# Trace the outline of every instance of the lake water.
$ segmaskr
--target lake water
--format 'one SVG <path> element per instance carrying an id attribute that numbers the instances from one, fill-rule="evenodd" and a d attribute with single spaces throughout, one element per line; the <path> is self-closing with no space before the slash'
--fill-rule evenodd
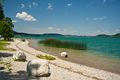
<path id="1" fill-rule="evenodd" d="M 41 36 L 43 37 L 32 37 L 32 40 L 29 41 L 31 42 L 30 46 L 34 48 L 42 51 L 56 56 L 60 58 L 60 52 L 64 51 L 68 52 L 69 55 L 67 59 L 62 58 L 62 59 L 66 60 L 80 64 L 81 64 L 93 67 L 100 69 L 106 70 L 112 72 L 114 72 L 120 74 L 120 68 L 119 70 L 120 66 L 120 38 L 103 37 L 78 37 L 62 36 L 57 37 L 43 36 L 45 37 Z M 60 48 L 58 48 L 46 47 L 37 43 L 39 42 L 37 41 L 42 40 L 48 38 L 54 38 L 60 40 L 66 41 L 77 42 L 77 43 L 82 42 L 87 44 L 87 50 L 76 50 Z"/>

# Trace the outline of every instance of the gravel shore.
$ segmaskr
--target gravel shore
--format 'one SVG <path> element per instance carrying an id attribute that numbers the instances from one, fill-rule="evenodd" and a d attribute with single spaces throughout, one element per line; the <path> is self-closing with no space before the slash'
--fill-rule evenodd
<path id="1" fill-rule="evenodd" d="M 36 55 L 41 54 L 45 54 L 50 55 L 46 53 L 44 53 L 42 52 L 34 49 L 28 46 L 29 42 L 27 41 L 23 42 L 18 39 L 15 39 L 15 41 L 11 43 L 8 47 L 16 49 L 18 52 L 18 50 L 22 51 L 26 54 L 27 58 L 27 62 L 22 62 L 13 61 L 11 58 L 13 57 L 9 57 L 9 62 L 11 59 L 12 66 L 12 73 L 9 73 L 4 70 L 0 70 L 0 80 L 120 80 L 120 75 L 118 74 L 113 73 L 102 70 L 97 69 L 83 65 L 77 64 L 62 60 L 56 57 L 56 60 L 50 61 L 49 60 L 51 74 L 50 77 L 43 77 L 32 79 L 27 76 L 26 70 L 26 66 L 28 61 L 35 59 L 39 59 L 36 56 Z M 16 52 L 11 52 L 11 54 L 13 54 Z M 2 52 L 1 50 L 0 52 Z"/>

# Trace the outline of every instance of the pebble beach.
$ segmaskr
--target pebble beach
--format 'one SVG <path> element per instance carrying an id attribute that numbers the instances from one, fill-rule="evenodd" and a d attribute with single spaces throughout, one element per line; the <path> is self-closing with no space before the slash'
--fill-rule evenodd
<path id="1" fill-rule="evenodd" d="M 59 57 L 53 56 L 57 59 L 55 60 L 49 61 L 50 69 L 50 73 L 52 74 L 48 77 L 39 77 L 32 79 L 31 78 L 27 76 L 26 67 L 28 61 L 35 59 L 40 59 L 36 57 L 36 55 L 41 54 L 45 55 L 45 54 L 49 55 L 49 54 L 39 51 L 33 48 L 29 47 L 29 41 L 25 40 L 27 41 L 23 42 L 19 39 L 14 39 L 14 42 L 10 42 L 10 46 L 9 44 L 7 47 L 15 49 L 18 51 L 23 51 L 27 57 L 27 61 L 26 62 L 22 62 L 14 61 L 12 60 L 12 56 L 5 58 L 3 56 L 3 60 L 10 61 L 12 65 L 12 71 L 13 72 L 9 73 L 5 70 L 0 70 L 0 80 L 120 80 L 120 75 L 115 73 L 110 72 L 98 69 L 91 67 L 90 67 L 83 65 L 74 63 L 57 58 Z M 0 51 L 0 53 L 8 53 L 13 54 L 17 52 L 15 51 Z"/>

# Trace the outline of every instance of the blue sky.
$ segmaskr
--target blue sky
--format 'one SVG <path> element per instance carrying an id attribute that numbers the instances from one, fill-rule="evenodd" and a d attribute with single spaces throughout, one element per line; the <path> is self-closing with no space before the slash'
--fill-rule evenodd
<path id="1" fill-rule="evenodd" d="M 114 34 L 120 32 L 120 0 L 5 0 L 4 5 L 4 9 L 5 15 L 11 18 L 12 18 L 14 25 L 15 25 L 14 30 L 18 31 L 18 32 L 37 33 L 41 34 L 42 33 L 57 33 L 64 34 L 83 35 L 88 35 L 105 34 Z"/>

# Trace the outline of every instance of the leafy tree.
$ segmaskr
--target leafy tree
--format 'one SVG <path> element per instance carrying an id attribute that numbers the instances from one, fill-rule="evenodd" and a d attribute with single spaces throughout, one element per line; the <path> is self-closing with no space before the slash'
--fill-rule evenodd
<path id="1" fill-rule="evenodd" d="M 10 40 L 10 37 L 11 39 L 14 35 L 12 28 L 15 26 L 12 24 L 12 20 L 11 19 L 7 17 L 8 18 L 4 18 L 4 19 L 0 21 L 0 34 L 4 39 L 5 40 Z"/>
<path id="2" fill-rule="evenodd" d="M 4 0 L 0 0 L 0 20 L 2 20 L 5 16 L 4 17 L 3 5 Z"/>
<path id="3" fill-rule="evenodd" d="M 12 30 L 14 26 L 12 22 L 11 18 L 7 17 L 4 16 L 3 5 L 4 0 L 0 0 L 0 34 L 2 38 L 3 36 L 4 40 L 10 40 L 14 35 L 13 30 Z"/>

